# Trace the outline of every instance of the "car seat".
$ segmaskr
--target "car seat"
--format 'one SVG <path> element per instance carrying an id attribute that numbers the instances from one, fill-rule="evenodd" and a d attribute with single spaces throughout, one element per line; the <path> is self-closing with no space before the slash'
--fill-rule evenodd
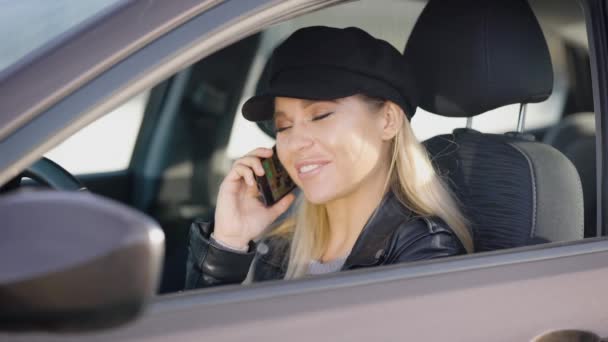
<path id="1" fill-rule="evenodd" d="M 462 203 L 463 210 L 470 222 L 476 251 L 488 251 L 553 241 L 569 241 L 583 238 L 583 196 L 579 176 L 573 165 L 561 152 L 546 144 L 534 141 L 533 137 L 523 133 L 526 103 L 543 102 L 552 92 L 553 76 L 550 54 L 540 27 L 527 1 L 497 0 L 466 0 L 462 1 L 430 0 L 418 20 L 407 44 L 404 55 L 415 71 L 420 94 L 420 108 L 445 117 L 471 117 L 508 104 L 521 104 L 518 132 L 503 134 L 487 134 L 468 128 L 454 130 L 452 134 L 438 135 L 424 142 L 438 170 Z"/>
<path id="2" fill-rule="evenodd" d="M 547 131 L 543 139 L 544 142 L 551 145 L 563 153 L 573 163 L 579 174 L 582 182 L 584 201 L 584 233 L 585 237 L 592 237 L 597 236 L 596 216 L 597 212 L 596 185 L 596 172 L 595 113 L 591 112 L 582 112 L 568 115 L 556 125 Z"/>

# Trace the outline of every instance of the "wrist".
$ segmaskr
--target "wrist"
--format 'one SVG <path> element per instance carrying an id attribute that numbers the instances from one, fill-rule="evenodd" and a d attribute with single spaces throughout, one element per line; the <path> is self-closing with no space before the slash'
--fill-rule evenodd
<path id="1" fill-rule="evenodd" d="M 232 249 L 246 251 L 249 249 L 249 241 L 245 241 L 241 238 L 237 238 L 226 236 L 221 235 L 216 232 L 212 232 L 211 236 L 214 240 L 225 247 Z"/>

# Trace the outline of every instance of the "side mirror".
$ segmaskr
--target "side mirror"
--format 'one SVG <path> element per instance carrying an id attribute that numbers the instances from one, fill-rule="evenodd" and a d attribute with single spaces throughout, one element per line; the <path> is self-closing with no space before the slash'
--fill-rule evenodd
<path id="1" fill-rule="evenodd" d="M 0 195 L 0 331 L 83 331 L 107 328 L 125 323 L 136 317 L 155 294 L 159 283 L 164 251 L 164 235 L 158 224 L 146 216 L 121 204 L 86 192 L 32 191 Z"/>

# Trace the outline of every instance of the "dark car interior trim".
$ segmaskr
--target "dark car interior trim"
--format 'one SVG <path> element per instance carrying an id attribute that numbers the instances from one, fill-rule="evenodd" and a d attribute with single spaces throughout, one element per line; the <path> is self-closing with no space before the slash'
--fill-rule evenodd
<path id="1" fill-rule="evenodd" d="M 608 7 L 605 1 L 597 0 L 588 0 L 583 2 L 589 41 L 589 49 L 593 94 L 594 106 L 596 118 L 596 142 L 597 188 L 601 190 L 597 192 L 597 221 L 598 231 L 601 236 L 608 236 L 608 180 L 608 168 L 606 165 L 606 151 L 604 147 L 608 145 L 608 120 L 604 117 L 608 111 L 608 41 L 606 17 L 608 13 Z"/>

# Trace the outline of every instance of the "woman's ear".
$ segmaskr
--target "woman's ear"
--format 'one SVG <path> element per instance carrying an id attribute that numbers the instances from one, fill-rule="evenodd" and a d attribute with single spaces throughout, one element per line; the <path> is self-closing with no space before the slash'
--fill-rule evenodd
<path id="1" fill-rule="evenodd" d="M 403 125 L 403 121 L 405 117 L 405 113 L 403 111 L 400 106 L 397 105 L 391 101 L 386 101 L 383 112 L 383 127 L 382 138 L 385 140 L 389 140 L 393 139 Z"/>

